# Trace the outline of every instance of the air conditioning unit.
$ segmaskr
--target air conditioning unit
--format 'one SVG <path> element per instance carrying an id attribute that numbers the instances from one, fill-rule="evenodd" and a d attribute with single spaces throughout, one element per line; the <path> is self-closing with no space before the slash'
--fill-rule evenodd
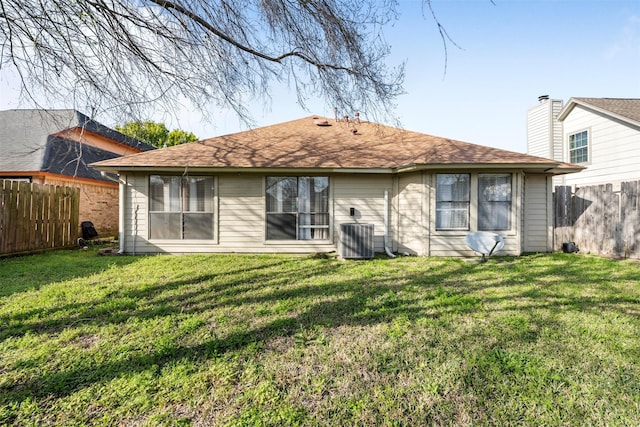
<path id="1" fill-rule="evenodd" d="M 374 224 L 348 223 L 343 223 L 340 227 L 339 255 L 345 259 L 372 259 L 374 256 Z"/>

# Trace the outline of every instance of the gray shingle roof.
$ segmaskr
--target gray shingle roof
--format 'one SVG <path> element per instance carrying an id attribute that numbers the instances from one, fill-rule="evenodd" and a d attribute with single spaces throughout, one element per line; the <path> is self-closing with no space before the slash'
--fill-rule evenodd
<path id="1" fill-rule="evenodd" d="M 578 104 L 587 105 L 601 111 L 610 113 L 620 118 L 635 122 L 635 124 L 640 124 L 640 99 L 626 98 L 595 98 L 573 97 L 567 105 L 567 108 L 571 108 L 571 100 Z M 566 116 L 566 114 L 562 114 L 561 115 Z"/>
<path id="2" fill-rule="evenodd" d="M 88 163 L 116 157 L 113 153 L 86 146 L 79 148 L 79 144 L 53 135 L 68 129 L 81 128 L 117 142 L 144 151 L 153 150 L 152 146 L 124 135 L 99 123 L 72 109 L 58 110 L 24 109 L 0 111 L 0 171 L 42 171 L 89 178 L 95 178 L 100 174 L 87 167 Z M 83 159 L 81 164 L 77 164 L 78 152 L 82 148 Z M 75 160 L 76 165 L 72 166 Z"/>

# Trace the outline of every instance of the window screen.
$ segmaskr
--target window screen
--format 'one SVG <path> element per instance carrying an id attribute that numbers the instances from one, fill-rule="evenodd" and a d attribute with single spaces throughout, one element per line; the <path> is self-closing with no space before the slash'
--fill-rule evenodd
<path id="1" fill-rule="evenodd" d="M 436 230 L 469 230 L 469 209 L 470 187 L 470 174 L 438 174 L 436 177 Z"/>
<path id="2" fill-rule="evenodd" d="M 511 226 L 512 188 L 512 174 L 479 174 L 478 179 L 478 230 L 509 230 Z"/>
<path id="3" fill-rule="evenodd" d="M 325 240 L 329 238 L 329 177 L 266 177 L 266 213 L 267 221 L 266 228 L 267 240 Z"/>
<path id="4" fill-rule="evenodd" d="M 176 176 L 150 175 L 150 203 L 149 226 L 151 239 L 195 239 L 212 240 L 214 236 L 214 177 L 208 176 Z"/>

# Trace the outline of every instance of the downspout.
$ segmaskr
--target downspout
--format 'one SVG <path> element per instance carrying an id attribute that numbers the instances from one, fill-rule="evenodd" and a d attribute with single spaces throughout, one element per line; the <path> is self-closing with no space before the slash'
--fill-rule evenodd
<path id="1" fill-rule="evenodd" d="M 124 235 L 124 224 L 125 202 L 125 183 L 123 180 L 119 180 L 119 249 L 118 254 L 123 254 L 125 246 Z"/>
<path id="2" fill-rule="evenodd" d="M 138 216 L 139 204 L 136 204 L 135 210 L 134 213 L 134 224 L 133 245 L 133 253 L 132 253 L 135 257 L 136 253 L 136 244 L 138 233 Z"/>
<path id="3" fill-rule="evenodd" d="M 391 258 L 395 258 L 395 256 L 389 247 L 389 220 L 390 222 L 389 215 L 389 191 L 385 189 L 384 194 L 384 249 L 386 254 Z"/>

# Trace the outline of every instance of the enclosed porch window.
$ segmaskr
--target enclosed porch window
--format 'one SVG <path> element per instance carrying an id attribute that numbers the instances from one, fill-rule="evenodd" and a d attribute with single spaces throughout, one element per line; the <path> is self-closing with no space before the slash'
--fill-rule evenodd
<path id="1" fill-rule="evenodd" d="M 150 181 L 149 234 L 151 239 L 185 239 L 214 240 L 214 176 L 188 176 L 150 175 Z"/>
<path id="2" fill-rule="evenodd" d="M 329 177 L 266 177 L 266 240 L 329 240 Z"/>

